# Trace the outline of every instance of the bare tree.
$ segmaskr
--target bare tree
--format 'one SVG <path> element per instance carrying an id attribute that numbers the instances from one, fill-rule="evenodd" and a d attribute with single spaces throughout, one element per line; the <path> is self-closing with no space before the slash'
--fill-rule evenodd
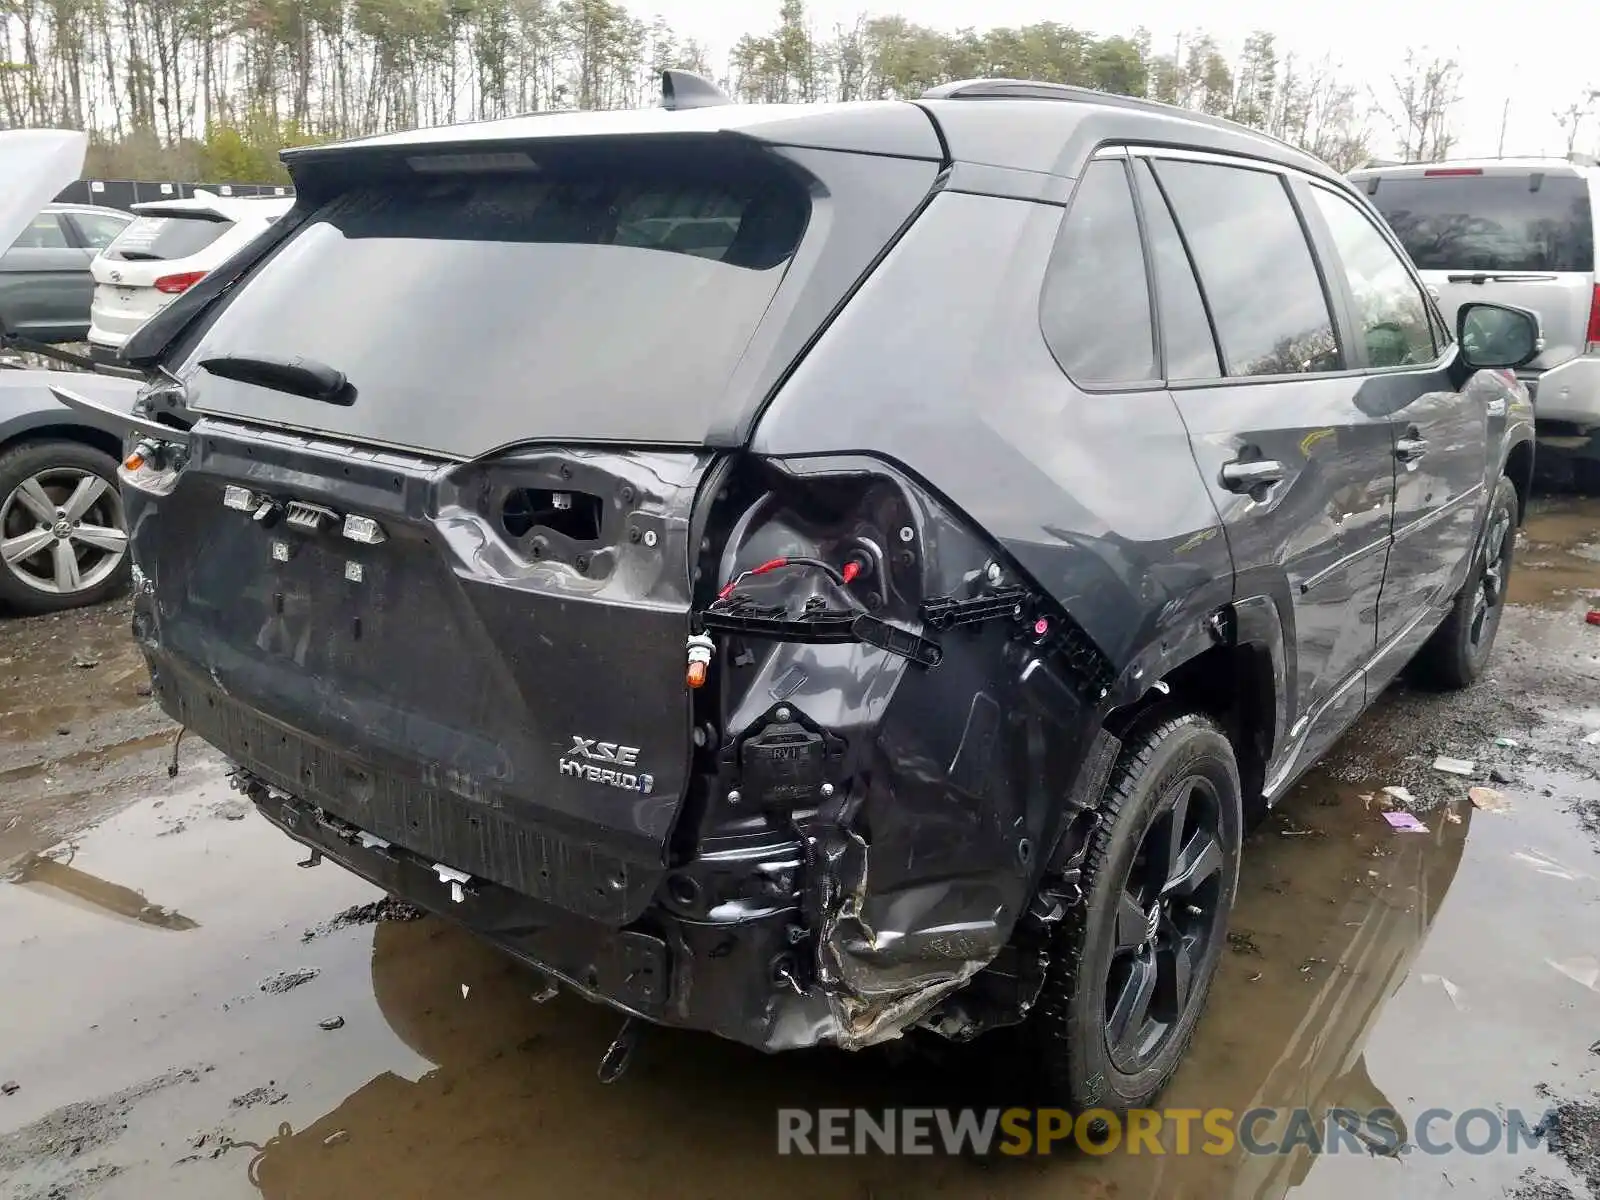
<path id="1" fill-rule="evenodd" d="M 1600 90 L 1590 88 L 1585 94 L 1562 110 L 1558 110 L 1553 114 L 1559 123 L 1566 137 L 1566 152 L 1569 156 L 1574 153 L 1582 126 L 1591 114 L 1600 98 Z"/>
<path id="2" fill-rule="evenodd" d="M 1290 122 L 1286 125 L 1285 138 L 1341 171 L 1346 171 L 1364 164 L 1371 156 L 1373 107 L 1355 86 L 1341 78 L 1337 64 L 1327 56 L 1298 67 L 1297 92 Z"/>
<path id="3" fill-rule="evenodd" d="M 1459 101 L 1460 67 L 1454 58 L 1423 58 L 1417 51 L 1408 51 L 1402 73 L 1391 77 L 1393 95 L 1383 109 L 1401 143 L 1403 159 L 1409 162 L 1435 161 L 1447 157 L 1454 142 L 1453 111 Z"/>

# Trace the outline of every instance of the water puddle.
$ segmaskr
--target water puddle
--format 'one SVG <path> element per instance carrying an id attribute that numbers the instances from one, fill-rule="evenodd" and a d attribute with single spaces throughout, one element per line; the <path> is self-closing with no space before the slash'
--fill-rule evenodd
<path id="1" fill-rule="evenodd" d="M 1595 499 L 1536 497 L 1519 540 L 1508 596 L 1512 603 L 1567 606 L 1600 601 L 1600 502 Z"/>
<path id="2" fill-rule="evenodd" d="M 1532 1195 L 1528 1172 L 1583 1193 L 1583 1180 L 1556 1154 L 1344 1152 L 1110 1154 L 988 1159 L 776 1156 L 779 1108 L 958 1106 L 1010 1100 L 983 1042 L 924 1059 L 888 1052 L 763 1055 L 702 1034 L 648 1030 L 626 1077 L 608 1088 L 595 1072 L 620 1018 L 567 996 L 535 1004 L 536 977 L 455 926 L 378 904 L 380 893 L 331 865 L 301 870 L 303 852 L 236 801 L 213 754 L 186 745 L 181 773 L 167 779 L 161 742 L 104 768 L 128 773 L 128 789 L 44 788 L 41 773 L 15 775 L 7 789 L 31 789 L 26 806 L 0 796 L 0 850 L 13 846 L 11 874 L 0 886 L 0 1079 L 20 1086 L 0 1099 L 0 1192 L 111 1200 L 393 1200 L 398 1197 L 745 1196 L 755 1180 L 768 1196 L 1091 1198 L 1170 1200 Z M 1258 1141 L 1287 1142 L 1292 1110 L 1392 1110 L 1403 1141 L 1415 1144 L 1429 1108 L 1540 1115 L 1558 1098 L 1587 1095 L 1600 1071 L 1600 854 L 1582 816 L 1600 788 L 1583 736 L 1593 723 L 1599 634 L 1560 609 L 1600 583 L 1594 563 L 1564 575 L 1568 547 L 1593 541 L 1600 507 L 1561 500 L 1534 514 L 1527 558 L 1552 564 L 1518 573 L 1527 607 L 1508 612 L 1492 679 L 1457 697 L 1394 689 L 1249 837 L 1229 942 L 1204 1020 L 1164 1104 L 1168 1110 L 1274 1110 L 1257 1125 Z M 1404 785 L 1424 832 L 1398 832 L 1384 817 L 1384 786 Z M 1438 755 L 1473 761 L 1470 778 L 1433 769 Z M 1471 787 L 1491 785 L 1503 802 L 1478 808 Z"/>
<path id="3" fill-rule="evenodd" d="M 197 922 L 172 910 L 151 902 L 140 892 L 71 866 L 72 855 L 69 849 L 63 859 L 34 854 L 24 858 L 6 878 L 6 882 L 30 887 L 106 915 L 153 927 L 175 931 L 197 929 Z"/>

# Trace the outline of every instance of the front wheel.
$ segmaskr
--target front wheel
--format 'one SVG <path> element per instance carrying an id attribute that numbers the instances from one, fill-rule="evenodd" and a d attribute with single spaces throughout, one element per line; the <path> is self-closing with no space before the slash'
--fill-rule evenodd
<path id="1" fill-rule="evenodd" d="M 1512 480 L 1502 477 L 1496 486 L 1486 518 L 1485 531 L 1465 583 L 1448 616 L 1417 655 L 1414 666 L 1416 676 L 1423 683 L 1450 690 L 1464 688 L 1475 682 L 1486 669 L 1501 619 L 1514 558 L 1519 502 Z"/>
<path id="2" fill-rule="evenodd" d="M 106 598 L 125 587 L 131 569 L 115 460 L 97 449 L 75 442 L 53 441 L 21 444 L 0 455 L 0 601 L 18 613 L 39 614 L 89 604 Z"/>
<path id="3" fill-rule="evenodd" d="M 1084 868 L 1083 898 L 1058 925 L 1051 947 L 1051 964 L 1038 1002 L 1029 1016 L 1022 1044 L 1050 1100 L 1078 1111 L 1101 1107 L 1116 1111 L 1149 1106 L 1174 1075 L 1205 1005 L 1218 964 L 1237 887 L 1242 829 L 1241 784 L 1232 745 L 1209 717 L 1188 713 L 1149 720 L 1129 736 L 1110 784 Z"/>

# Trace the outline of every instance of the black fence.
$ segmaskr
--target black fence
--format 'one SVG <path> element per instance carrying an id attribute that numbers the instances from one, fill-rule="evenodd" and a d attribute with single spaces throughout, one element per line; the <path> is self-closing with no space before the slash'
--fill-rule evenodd
<path id="1" fill-rule="evenodd" d="M 293 196 L 293 188 L 285 185 L 232 183 L 228 184 L 110 180 L 77 180 L 56 197 L 56 202 L 100 205 L 126 210 L 136 203 L 192 197 L 197 189 L 225 196 Z"/>

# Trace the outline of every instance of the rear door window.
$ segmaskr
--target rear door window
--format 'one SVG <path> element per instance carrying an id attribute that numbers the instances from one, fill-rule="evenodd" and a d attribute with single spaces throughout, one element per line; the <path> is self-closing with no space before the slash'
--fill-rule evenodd
<path id="1" fill-rule="evenodd" d="M 24 230 L 13 244 L 13 248 L 22 249 L 63 249 L 70 248 L 72 244 L 57 215 L 49 212 L 37 215 Z"/>
<path id="2" fill-rule="evenodd" d="M 1162 158 L 1154 167 L 1193 257 L 1216 328 L 1229 376 L 1269 376 L 1337 371 L 1345 367 L 1329 307 L 1305 234 L 1281 176 L 1276 173 L 1204 162 Z"/>
<path id="3" fill-rule="evenodd" d="M 1159 379 L 1145 258 L 1124 160 L 1102 159 L 1089 164 L 1065 218 L 1049 264 L 1041 300 L 1041 324 L 1047 342 L 1062 369 L 1076 383 L 1087 386 L 1104 386 Z"/>
<path id="4" fill-rule="evenodd" d="M 73 211 L 71 219 L 81 233 L 84 244 L 90 248 L 103 249 L 110 245 L 129 224 L 129 218 L 119 214 Z"/>
<path id="5" fill-rule="evenodd" d="M 1591 203 L 1587 181 L 1574 175 L 1529 172 L 1506 175 L 1452 173 L 1433 175 L 1383 176 L 1369 196 L 1420 270 L 1535 272 L 1592 272 L 1596 268 Z"/>
<path id="6" fill-rule="evenodd" d="M 233 222 L 214 218 L 142 215 L 136 217 L 116 238 L 105 252 L 107 258 L 128 261 L 167 261 L 187 258 L 205 249 L 217 240 L 233 226 Z"/>
<path id="7" fill-rule="evenodd" d="M 1167 379 L 1184 381 L 1220 378 L 1222 372 L 1216 344 L 1194 270 L 1165 200 L 1146 159 L 1135 161 L 1135 176 L 1151 255 L 1154 265 Z"/>
<path id="8" fill-rule="evenodd" d="M 1319 187 L 1309 189 L 1331 235 L 1352 294 L 1369 365 L 1380 368 L 1428 364 L 1434 360 L 1438 354 L 1428 304 L 1416 279 L 1366 214 L 1346 198 Z"/>

